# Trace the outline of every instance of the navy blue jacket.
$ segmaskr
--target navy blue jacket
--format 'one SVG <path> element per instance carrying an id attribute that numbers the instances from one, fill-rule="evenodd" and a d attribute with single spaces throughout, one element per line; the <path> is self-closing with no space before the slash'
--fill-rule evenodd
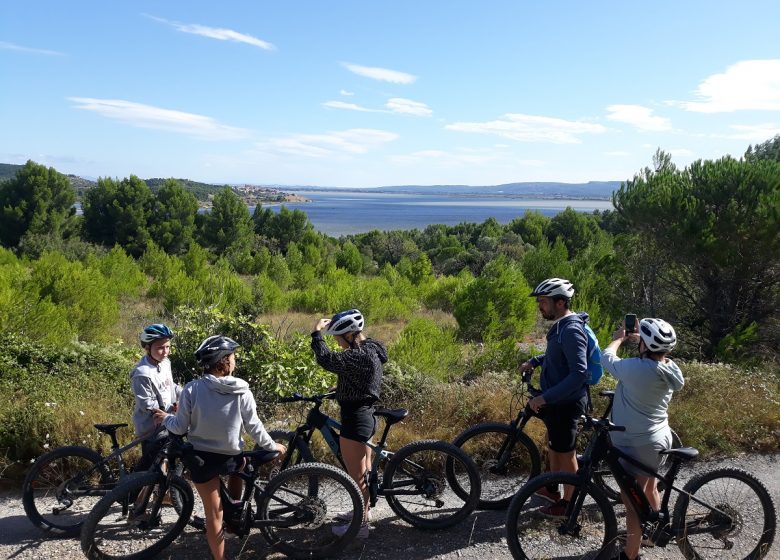
<path id="1" fill-rule="evenodd" d="M 578 401 L 587 394 L 587 336 L 584 330 L 584 324 L 589 320 L 588 313 L 575 313 L 559 319 L 547 333 L 547 346 L 545 355 L 534 357 L 531 361 L 534 366 L 542 365 L 541 380 L 542 394 L 547 404 L 564 404 Z"/>

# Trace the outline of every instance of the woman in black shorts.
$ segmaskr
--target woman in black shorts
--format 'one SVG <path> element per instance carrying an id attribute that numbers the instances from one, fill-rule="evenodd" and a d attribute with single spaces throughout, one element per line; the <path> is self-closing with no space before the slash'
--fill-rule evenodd
<path id="1" fill-rule="evenodd" d="M 341 409 L 341 421 L 340 446 L 343 459 L 349 473 L 361 489 L 366 506 L 364 522 L 357 536 L 367 538 L 369 527 L 368 491 L 365 478 L 371 467 L 371 448 L 366 444 L 375 433 L 374 403 L 379 399 L 382 374 L 382 364 L 387 361 L 386 351 L 382 344 L 363 335 L 364 319 L 359 310 L 353 309 L 338 313 L 331 319 L 323 318 L 316 323 L 312 337 L 312 348 L 318 363 L 325 369 L 338 375 L 336 397 Z M 331 352 L 323 338 L 323 329 L 325 334 L 333 335 L 343 352 Z M 348 524 L 335 526 L 333 531 L 338 534 L 346 531 Z M 345 512 L 346 522 L 351 518 L 351 512 Z"/>
<path id="2" fill-rule="evenodd" d="M 286 447 L 274 442 L 257 416 L 255 400 L 246 381 L 232 375 L 236 365 L 235 351 L 239 346 L 235 341 L 225 336 L 216 335 L 205 339 L 195 353 L 195 357 L 204 369 L 203 376 L 187 384 L 181 392 L 178 409 L 175 415 L 159 410 L 155 411 L 154 418 L 157 423 L 163 423 L 171 433 L 186 435 L 204 464 L 190 469 L 191 477 L 203 503 L 206 520 L 206 535 L 211 554 L 215 560 L 224 560 L 224 549 L 223 516 L 219 492 L 219 475 L 239 470 L 243 465 L 240 455 L 243 447 L 242 430 L 251 435 L 260 448 L 286 453 Z M 228 485 L 231 496 L 239 498 L 243 483 L 239 477 L 232 477 Z"/>

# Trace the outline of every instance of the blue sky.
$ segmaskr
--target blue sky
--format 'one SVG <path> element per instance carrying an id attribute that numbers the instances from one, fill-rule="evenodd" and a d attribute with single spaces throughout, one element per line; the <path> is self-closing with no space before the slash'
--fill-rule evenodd
<path id="1" fill-rule="evenodd" d="M 84 176 L 184 177 L 208 182 L 359 187 L 408 184 L 495 184 L 526 181 L 626 180 L 649 163 L 657 146 L 669 152 L 678 165 L 729 154 L 740 157 L 748 146 L 780 134 L 780 1 L 761 1 L 483 1 L 306 2 L 226 1 L 69 1 L 3 0 L 0 9 L 0 163 L 23 163 L 29 159 Z"/>

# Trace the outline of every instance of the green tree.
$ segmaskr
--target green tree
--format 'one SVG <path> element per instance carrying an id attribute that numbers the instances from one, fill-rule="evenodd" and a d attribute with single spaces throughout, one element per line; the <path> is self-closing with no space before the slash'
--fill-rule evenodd
<path id="1" fill-rule="evenodd" d="M 132 175 L 120 181 L 109 178 L 99 178 L 97 186 L 85 192 L 83 204 L 84 222 L 83 220 L 84 235 L 90 241 L 109 247 L 119 244 L 132 256 L 137 257 L 142 254 L 151 238 L 149 234 L 148 225 L 154 198 L 148 186 L 136 176 Z"/>
<path id="2" fill-rule="evenodd" d="M 359 274 L 363 268 L 363 259 L 361 254 L 355 244 L 350 241 L 346 241 L 336 256 L 336 265 L 352 274 Z"/>
<path id="3" fill-rule="evenodd" d="M 780 163 L 768 160 L 750 161 L 726 157 L 715 161 L 699 160 L 682 170 L 675 169 L 666 153 L 658 152 L 655 158 L 655 169 L 646 168 L 612 195 L 615 207 L 641 236 L 642 242 L 651 245 L 652 250 L 664 258 L 664 266 L 658 270 L 667 294 L 663 312 L 670 320 L 682 323 L 694 337 L 692 346 L 700 345 L 702 354 L 708 358 L 714 357 L 721 341 L 747 328 L 754 322 L 760 325 L 776 317 L 778 302 L 780 239 Z"/>
<path id="4" fill-rule="evenodd" d="M 477 279 L 467 285 L 458 293 L 453 314 L 457 321 L 461 337 L 469 341 L 487 341 L 510 337 L 519 338 L 528 332 L 534 324 L 536 313 L 535 301 L 528 296 L 531 290 L 518 266 L 505 258 L 501 257 L 487 264 Z"/>
<path id="5" fill-rule="evenodd" d="M 780 135 L 777 135 L 772 139 L 757 145 L 755 147 L 749 146 L 745 155 L 745 159 L 754 162 L 762 160 L 768 160 L 780 162 Z"/>
<path id="6" fill-rule="evenodd" d="M 76 232 L 75 199 L 75 191 L 66 176 L 59 173 L 53 168 L 48 168 L 29 160 L 23 167 L 18 170 L 13 178 L 0 183 L 0 245 L 7 247 L 16 247 L 24 235 L 53 235 L 59 238 L 68 238 Z"/>
<path id="7" fill-rule="evenodd" d="M 313 232 L 313 227 L 304 211 L 298 210 L 290 210 L 285 206 L 281 206 L 278 213 L 257 206 L 253 218 L 254 231 L 258 234 L 277 241 L 281 250 L 286 251 L 288 244 L 293 241 L 301 242 L 308 232 Z"/>
<path id="8" fill-rule="evenodd" d="M 547 236 L 547 231 L 550 226 L 551 219 L 536 211 L 527 210 L 522 217 L 511 221 L 508 228 L 515 233 L 521 236 L 523 241 L 537 247 Z"/>
<path id="9" fill-rule="evenodd" d="M 222 254 L 230 250 L 237 251 L 248 251 L 252 244 L 254 235 L 251 216 L 246 205 L 236 193 L 231 188 L 225 188 L 214 196 L 211 211 L 205 214 L 202 219 L 201 239 L 203 245 L 218 254 Z"/>
<path id="10" fill-rule="evenodd" d="M 198 202 L 194 195 L 188 192 L 174 179 L 168 179 L 156 194 L 149 222 L 149 231 L 154 242 L 170 254 L 181 254 L 187 251 L 194 238 L 195 228 L 195 218 L 198 208 Z"/>
<path id="11" fill-rule="evenodd" d="M 602 233 L 594 216 L 575 211 L 571 207 L 567 207 L 564 211 L 559 213 L 552 218 L 547 233 L 548 238 L 552 243 L 557 239 L 561 239 L 567 248 L 569 257 L 572 258 L 580 251 L 594 241 L 594 239 Z"/>

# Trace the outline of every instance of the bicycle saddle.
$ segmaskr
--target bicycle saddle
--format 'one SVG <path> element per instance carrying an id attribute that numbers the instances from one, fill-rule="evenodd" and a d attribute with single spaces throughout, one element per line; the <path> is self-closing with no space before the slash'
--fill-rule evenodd
<path id="1" fill-rule="evenodd" d="M 270 451 L 262 449 L 258 449 L 260 450 L 248 451 L 242 453 L 243 456 L 248 459 L 256 466 L 269 462 L 275 459 L 279 454 L 277 450 Z"/>
<path id="2" fill-rule="evenodd" d="M 121 423 L 117 424 L 94 424 L 94 427 L 98 430 L 104 433 L 111 435 L 116 433 L 117 429 L 128 426 L 128 423 Z"/>
<path id="3" fill-rule="evenodd" d="M 378 416 L 384 418 L 388 425 L 394 424 L 403 420 L 408 416 L 409 412 L 407 409 L 391 409 L 379 408 L 374 411 L 374 416 Z"/>
<path id="4" fill-rule="evenodd" d="M 666 454 L 678 458 L 682 460 L 689 460 L 693 459 L 699 455 L 699 453 L 697 449 L 690 447 L 684 447 L 680 448 L 663 450 L 658 453 L 662 454 Z"/>

